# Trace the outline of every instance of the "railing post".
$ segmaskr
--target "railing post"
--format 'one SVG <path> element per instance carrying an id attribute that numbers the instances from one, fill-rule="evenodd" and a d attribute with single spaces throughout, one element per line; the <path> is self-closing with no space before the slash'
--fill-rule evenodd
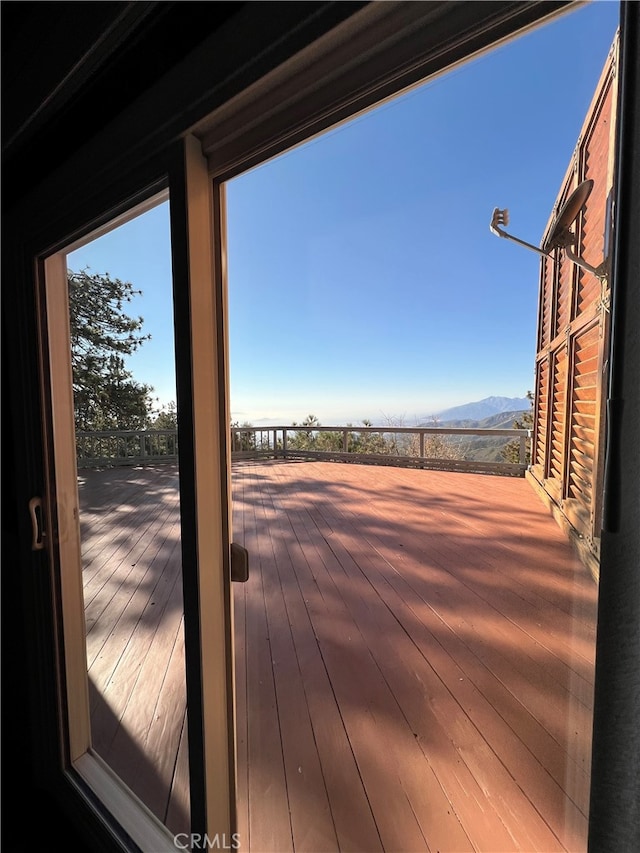
<path id="1" fill-rule="evenodd" d="M 348 430 L 346 429 L 344 430 L 343 431 L 343 451 L 344 453 L 348 453 Z"/>
<path id="2" fill-rule="evenodd" d="M 273 449 L 274 459 L 277 458 L 277 432 L 275 428 L 273 431 Z"/>
<path id="3" fill-rule="evenodd" d="M 419 436 L 419 454 L 421 459 L 423 459 L 425 454 L 425 435 L 424 431 L 420 431 Z"/>
<path id="4" fill-rule="evenodd" d="M 288 431 L 286 427 L 284 427 L 283 430 L 283 458 L 287 458 L 287 437 Z"/>
<path id="5" fill-rule="evenodd" d="M 521 433 L 520 437 L 519 452 L 519 461 L 521 465 L 526 465 L 526 435 Z"/>

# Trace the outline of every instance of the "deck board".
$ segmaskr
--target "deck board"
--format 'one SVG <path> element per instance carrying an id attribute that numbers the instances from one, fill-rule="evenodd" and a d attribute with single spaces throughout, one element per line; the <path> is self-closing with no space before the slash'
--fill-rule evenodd
<path id="1" fill-rule="evenodd" d="M 597 589 L 529 484 L 517 478 L 319 462 L 244 462 L 235 464 L 232 472 L 234 538 L 250 552 L 250 581 L 234 586 L 234 610 L 238 827 L 243 849 L 258 853 L 289 851 L 582 851 L 586 846 Z M 112 764 L 173 831 L 183 831 L 189 820 L 176 471 L 158 469 L 83 473 L 81 487 L 88 640 L 95 738 Z"/>
<path id="2" fill-rule="evenodd" d="M 253 576 L 251 585 L 246 586 L 246 635 L 247 653 L 246 657 L 248 760 L 249 843 L 252 849 L 279 850 L 284 853 L 293 849 L 293 842 L 279 717 L 264 588 L 265 575 L 260 571 Z M 251 532 L 245 543 L 257 566 L 268 562 L 271 545 L 269 537 L 261 534 L 261 507 L 254 504 L 252 508 Z"/>

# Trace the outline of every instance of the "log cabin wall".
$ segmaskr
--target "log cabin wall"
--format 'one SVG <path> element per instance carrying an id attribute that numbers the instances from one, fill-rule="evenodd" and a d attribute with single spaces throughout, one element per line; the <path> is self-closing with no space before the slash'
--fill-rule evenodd
<path id="1" fill-rule="evenodd" d="M 555 249 L 552 257 L 541 261 L 532 458 L 527 477 L 578 547 L 579 552 L 595 578 L 599 575 L 602 482 L 604 462 L 604 440 L 610 317 L 610 282 L 582 269 L 567 259 L 562 249 Z M 547 237 L 557 213 L 573 190 L 584 180 L 593 179 L 593 189 L 574 226 L 577 236 L 575 253 L 596 268 L 608 256 L 611 239 L 611 205 L 615 175 L 614 159 L 616 123 L 618 40 L 617 34 L 602 73 L 543 237 Z"/>

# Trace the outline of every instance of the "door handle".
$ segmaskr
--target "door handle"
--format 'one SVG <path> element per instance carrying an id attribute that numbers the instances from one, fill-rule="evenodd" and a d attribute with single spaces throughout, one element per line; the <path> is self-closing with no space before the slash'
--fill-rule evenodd
<path id="1" fill-rule="evenodd" d="M 29 511 L 31 519 L 32 529 L 32 550 L 40 550 L 44 549 L 44 533 L 42 521 L 42 501 L 40 497 L 32 497 L 29 501 Z"/>
<path id="2" fill-rule="evenodd" d="M 230 553 L 231 557 L 231 580 L 235 582 L 246 582 L 249 577 L 249 553 L 244 547 L 236 543 L 231 543 Z"/>

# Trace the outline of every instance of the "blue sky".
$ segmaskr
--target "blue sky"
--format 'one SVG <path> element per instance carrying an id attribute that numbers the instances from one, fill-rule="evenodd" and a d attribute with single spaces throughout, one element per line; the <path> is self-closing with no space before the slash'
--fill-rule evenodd
<path id="1" fill-rule="evenodd" d="M 539 259 L 536 254 L 492 235 L 488 228 L 494 206 L 510 208 L 509 232 L 537 245 L 567 168 L 618 23 L 618 3 L 599 0 L 474 60 L 228 182 L 228 213 L 231 406 L 233 419 L 255 423 L 300 421 L 311 412 L 324 424 L 402 419 L 409 425 L 440 409 L 493 395 L 521 397 L 533 386 Z M 69 266 L 125 277 L 144 292 L 131 311 L 142 316 L 152 337 L 129 362 L 136 379 L 153 385 L 162 403 L 174 398 L 169 222 L 166 204 L 70 255 Z"/>

